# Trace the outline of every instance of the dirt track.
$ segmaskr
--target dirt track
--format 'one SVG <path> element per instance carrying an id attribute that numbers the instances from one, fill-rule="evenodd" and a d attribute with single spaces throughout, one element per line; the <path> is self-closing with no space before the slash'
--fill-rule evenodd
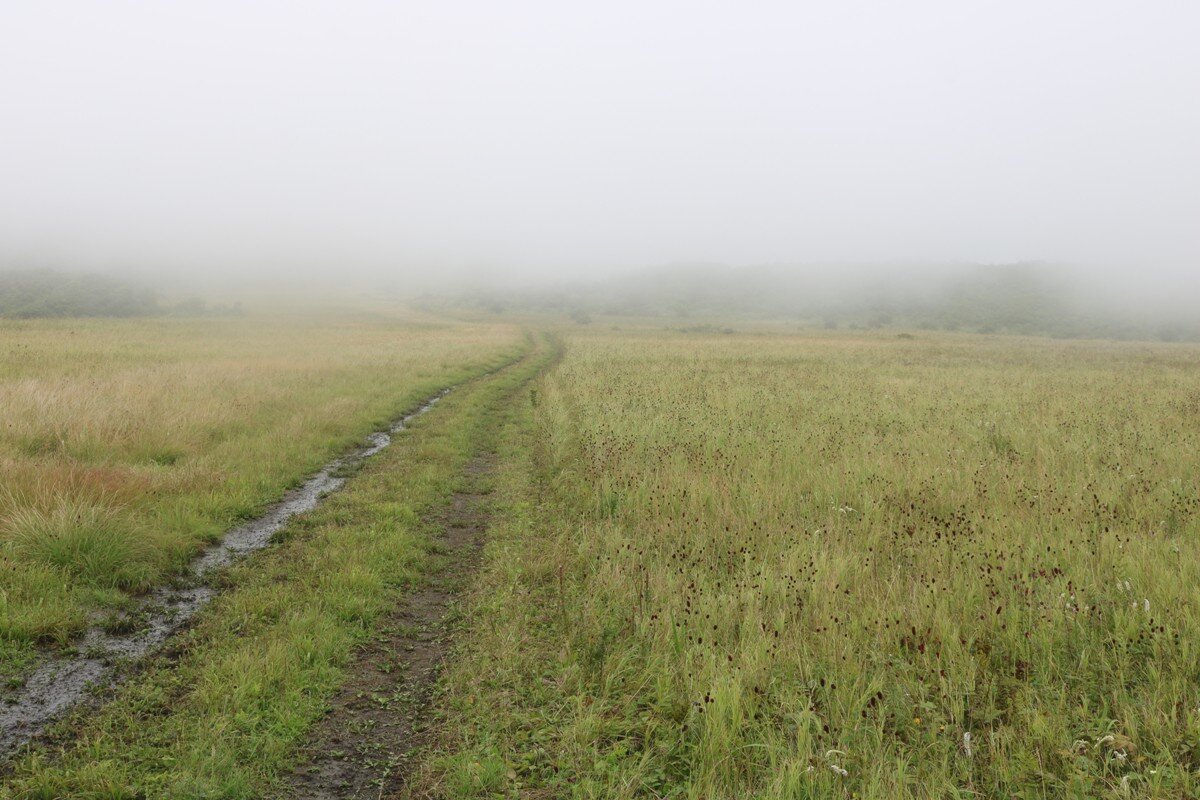
<path id="1" fill-rule="evenodd" d="M 324 497 L 344 485 L 343 469 L 351 468 L 384 449 L 411 420 L 429 411 L 450 389 L 444 390 L 425 402 L 418 409 L 368 437 L 369 444 L 334 460 L 271 506 L 260 516 L 228 532 L 220 542 L 194 559 L 187 574 L 157 588 L 141 599 L 135 611 L 128 614 L 129 629 L 114 629 L 97 623 L 85 633 L 75 651 L 50 657 L 37 668 L 18 691 L 4 698 L 0 712 L 0 758 L 39 735 L 49 723 L 87 698 L 89 691 L 119 679 L 121 666 L 134 664 L 165 643 L 214 597 L 215 591 L 208 581 L 210 575 L 234 560 L 267 546 L 275 535 L 294 515 L 314 509 Z"/>
<path id="2" fill-rule="evenodd" d="M 412 757 L 424 745 L 425 731 L 422 722 L 442 661 L 450 646 L 445 625 L 464 583 L 476 569 L 490 514 L 483 485 L 493 466 L 491 457 L 479 456 L 464 468 L 465 489 L 455 493 L 446 508 L 429 521 L 440 533 L 437 543 L 444 562 L 410 592 L 355 655 L 342 687 L 331 703 L 327 715 L 315 725 L 300 755 L 302 766 L 284 780 L 279 797 L 307 800 L 389 797 L 404 788 Z"/>

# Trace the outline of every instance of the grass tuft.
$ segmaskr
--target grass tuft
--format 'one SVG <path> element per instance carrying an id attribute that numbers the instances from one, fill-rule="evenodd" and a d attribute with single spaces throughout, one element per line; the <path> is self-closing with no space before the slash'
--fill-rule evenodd
<path id="1" fill-rule="evenodd" d="M 94 587 L 145 591 L 159 576 L 154 547 L 133 525 L 129 517 L 119 510 L 65 497 L 49 510 L 22 508 L 11 513 L 4 525 L 4 532 L 10 538 L 16 554 L 37 565 L 56 568 Z"/>

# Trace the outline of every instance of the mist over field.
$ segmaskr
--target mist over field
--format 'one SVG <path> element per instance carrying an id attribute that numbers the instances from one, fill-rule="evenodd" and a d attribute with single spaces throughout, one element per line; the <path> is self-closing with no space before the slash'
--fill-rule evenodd
<path id="1" fill-rule="evenodd" d="M 1169 0 L 827 2 L 368 0 L 8 0 L 0 9 L 0 798 L 573 798 L 582 799 L 1200 798 L 1200 66 L 1200 3 Z"/>
<path id="2" fill-rule="evenodd" d="M 437 302 L 586 312 L 784 315 L 853 324 L 890 319 L 945 326 L 989 298 L 1030 306 L 1025 317 L 1062 313 L 1117 320 L 1107 331 L 1193 325 L 1200 291 L 1200 106 L 1200 53 L 1193 47 L 1200 11 L 1188 3 L 1020 2 L 974 7 L 952 2 L 807 4 L 611 3 L 589 8 L 545 2 L 164 4 L 58 2 L 13 4 L 0 27 L 0 142 L 0 270 L 54 269 L 117 276 L 170 298 L 347 293 L 438 297 Z M 1031 329 L 1014 310 L 1001 308 L 993 327 Z M 1072 322 L 1072 334 L 1105 331 Z"/>

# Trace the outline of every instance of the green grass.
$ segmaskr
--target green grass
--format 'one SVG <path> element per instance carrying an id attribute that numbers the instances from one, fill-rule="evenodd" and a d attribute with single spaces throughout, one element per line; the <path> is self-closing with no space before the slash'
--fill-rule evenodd
<path id="1" fill-rule="evenodd" d="M 421 520 L 449 496 L 474 448 L 495 446 L 500 455 L 493 496 L 499 511 L 437 706 L 441 737 L 415 777 L 413 795 L 454 798 L 1061 798 L 1182 798 L 1200 796 L 1200 389 L 1200 349 L 1191 346 L 1072 342 L 939 334 L 713 335 L 636 330 L 572 332 L 562 360 L 532 385 L 524 382 L 555 356 L 544 344 L 523 365 L 456 391 L 317 511 L 289 527 L 278 545 L 227 572 L 229 588 L 166 656 L 119 689 L 97 714 L 65 721 L 65 745 L 29 753 L 16 764 L 4 797 L 269 797 L 362 638 L 412 583 L 436 568 L 437 556 Z M 70 617 L 76 608 L 38 582 L 91 573 L 92 591 L 119 593 L 142 578 L 103 567 L 138 560 L 110 554 L 115 532 L 145 520 L 119 504 L 85 503 L 74 493 L 70 505 L 25 503 L 37 512 L 8 514 L 4 618 L 35 630 L 23 613 Z M 196 457 L 174 446 L 134 448 L 153 455 L 154 469 L 175 470 Z"/>
<path id="2" fill-rule="evenodd" d="M 1193 797 L 1200 795 L 1200 436 L 1200 350 L 1189 346 L 1116 344 L 946 335 L 696 336 L 635 332 L 573 334 L 564 361 L 533 388 L 531 410 L 509 433 L 497 495 L 506 511 L 493 536 L 441 706 L 444 736 L 421 778 L 421 792 L 442 797 L 930 798 Z"/>
<path id="3" fill-rule="evenodd" d="M 91 613 L 128 604 L 128 594 L 162 581 L 239 520 L 253 515 L 318 467 L 434 392 L 505 363 L 525 347 L 521 330 L 510 326 L 439 322 L 413 315 L 324 312 L 308 316 L 259 314 L 236 320 L 0 320 L 0 645 L 0 678 L 19 676 L 40 641 L 66 643 L 84 627 Z"/>
<path id="4" fill-rule="evenodd" d="M 154 556 L 146 537 L 132 535 L 129 521 L 115 508 L 64 496 L 47 509 L 33 507 L 19 508 L 10 513 L 5 523 L 5 532 L 10 539 L 12 552 L 27 561 L 59 570 L 74 579 L 96 587 L 141 590 L 148 589 L 155 575 L 149 564 Z"/>
<path id="5" fill-rule="evenodd" d="M 462 385 L 354 475 L 344 489 L 282 532 L 279 544 L 232 567 L 224 578 L 229 587 L 173 646 L 172 651 L 120 688 L 98 713 L 67 720 L 59 728 L 68 737 L 62 747 L 36 750 L 19 759 L 0 798 L 262 798 L 278 775 L 290 767 L 297 746 L 341 680 L 342 670 L 381 613 L 392 607 L 411 584 L 435 566 L 438 559 L 423 518 L 452 494 L 465 463 L 479 448 L 491 446 L 500 422 L 513 412 L 514 392 L 541 368 L 552 351 L 541 342 L 527 359 L 495 375 Z"/>

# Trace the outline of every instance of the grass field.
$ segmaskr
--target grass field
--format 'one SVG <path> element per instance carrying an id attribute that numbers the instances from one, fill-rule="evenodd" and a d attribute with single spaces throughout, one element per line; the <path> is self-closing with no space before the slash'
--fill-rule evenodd
<path id="1" fill-rule="evenodd" d="M 372 635 L 373 626 L 416 581 L 437 568 L 439 554 L 426 518 L 454 489 L 464 462 L 481 448 L 492 446 L 502 420 L 510 415 L 515 393 L 554 352 L 546 342 L 528 342 L 526 358 L 493 375 L 464 383 L 360 470 L 319 508 L 291 524 L 269 549 L 231 567 L 221 578 L 226 590 L 160 657 L 150 660 L 95 713 L 85 710 L 60 722 L 47 744 L 19 757 L 9 767 L 0 798 L 260 798 L 272 795 L 274 781 L 287 769 L 308 728 L 322 715 L 327 696 L 337 688 L 357 643 Z"/>
<path id="2" fill-rule="evenodd" d="M 192 322 L 5 323 L 0 474 L 4 482 L 3 640 L 13 675 L 38 639 L 68 640 L 86 618 L 167 575 L 206 541 L 390 417 L 449 383 L 463 384 L 318 509 L 287 527 L 273 546 L 223 573 L 224 591 L 194 624 L 95 710 L 68 716 L 46 742 L 11 762 L 0 798 L 255 798 L 287 795 L 280 780 L 299 764 L 297 750 L 354 663 L 354 649 L 439 562 L 432 523 L 480 449 L 497 451 L 488 541 L 432 711 L 433 745 L 413 761 L 405 798 L 581 798 L 1189 798 L 1200 794 L 1200 347 L 1185 345 L 1084 342 L 947 334 L 748 332 L 575 328 L 557 341 L 500 325 L 332 317 Z"/>
<path id="3" fill-rule="evenodd" d="M 717 798 L 1200 797 L 1200 380 L 1200 351 L 1193 347 L 941 335 L 715 336 L 603 331 L 573 335 L 562 364 L 537 384 L 524 434 L 510 442 L 500 490 L 505 505 L 446 686 L 443 741 L 426 766 L 421 791 L 439 797 Z"/>
<path id="4" fill-rule="evenodd" d="M 0 672 L 17 675 L 39 641 L 66 643 L 97 609 L 116 608 L 175 570 L 237 520 L 249 516 L 339 452 L 441 388 L 510 360 L 526 345 L 520 330 L 507 326 L 455 324 L 409 316 L 357 314 L 251 316 L 243 319 L 0 321 L 0 629 Z"/>

